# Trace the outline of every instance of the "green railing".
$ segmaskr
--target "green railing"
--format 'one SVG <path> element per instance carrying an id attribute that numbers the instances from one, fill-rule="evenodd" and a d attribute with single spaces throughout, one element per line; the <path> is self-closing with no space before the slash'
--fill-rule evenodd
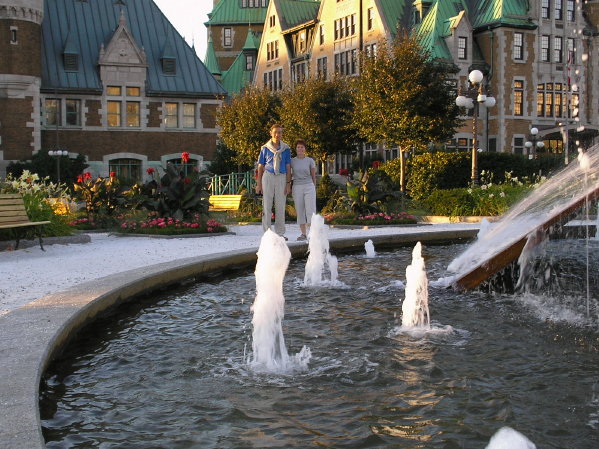
<path id="1" fill-rule="evenodd" d="M 243 187 L 249 190 L 254 188 L 255 184 L 253 171 L 247 171 L 249 172 L 237 173 L 233 173 L 225 175 L 214 175 L 211 179 L 210 191 L 212 195 L 217 195 L 238 194 L 240 189 Z"/>

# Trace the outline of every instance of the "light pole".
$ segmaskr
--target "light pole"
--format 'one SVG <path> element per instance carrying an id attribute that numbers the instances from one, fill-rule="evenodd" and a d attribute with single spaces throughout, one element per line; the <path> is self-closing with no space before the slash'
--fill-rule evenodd
<path id="1" fill-rule="evenodd" d="M 60 178 L 60 161 L 63 156 L 68 156 L 68 151 L 66 150 L 50 150 L 49 152 L 48 150 L 48 155 L 52 157 L 56 157 L 57 165 L 57 177 L 58 183 L 59 185 L 61 181 Z"/>
<path id="2" fill-rule="evenodd" d="M 543 140 L 538 140 L 537 136 L 539 131 L 536 127 L 530 128 L 530 138 L 526 143 L 525 141 L 525 146 L 528 150 L 529 154 L 529 159 L 533 159 L 536 158 L 536 151 L 541 149 L 545 146 Z"/>
<path id="3" fill-rule="evenodd" d="M 471 182 L 473 186 L 478 185 L 478 170 L 477 166 L 478 150 L 478 119 L 479 105 L 483 105 L 488 108 L 493 107 L 496 103 L 495 98 L 487 95 L 488 90 L 483 82 L 484 76 L 482 72 L 478 70 L 472 70 L 469 75 L 469 85 L 464 89 L 460 86 L 455 102 L 458 107 L 464 107 L 468 109 L 474 109 L 473 114 L 473 134 L 472 161 Z"/>

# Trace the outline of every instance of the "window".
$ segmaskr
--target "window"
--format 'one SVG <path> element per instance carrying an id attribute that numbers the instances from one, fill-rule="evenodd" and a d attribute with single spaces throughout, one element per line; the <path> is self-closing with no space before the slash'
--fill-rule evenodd
<path id="1" fill-rule="evenodd" d="M 252 55 L 246 55 L 245 57 L 246 61 L 245 68 L 246 71 L 252 71 L 254 68 L 254 60 Z"/>
<path id="2" fill-rule="evenodd" d="M 140 127 L 140 102 L 134 101 L 126 101 L 126 111 L 127 127 Z"/>
<path id="3" fill-rule="evenodd" d="M 167 75 L 176 75 L 176 59 L 174 58 L 162 58 L 161 60 L 163 73 Z"/>
<path id="4" fill-rule="evenodd" d="M 78 71 L 79 65 L 79 56 L 78 54 L 70 53 L 64 53 L 63 56 L 63 62 L 65 71 L 69 71 L 71 72 Z"/>
<path id="5" fill-rule="evenodd" d="M 18 27 L 14 26 L 11 26 L 10 29 L 10 43 L 14 45 L 17 44 L 18 44 L 18 37 L 17 33 L 18 31 Z"/>
<path id="6" fill-rule="evenodd" d="M 557 118 L 566 116 L 567 94 L 568 90 L 566 85 L 562 83 L 542 83 L 537 85 L 537 116 L 542 117 L 555 117 Z"/>
<path id="7" fill-rule="evenodd" d="M 375 43 L 368 45 L 365 46 L 365 53 L 367 57 L 375 57 L 377 52 L 377 44 Z"/>
<path id="8" fill-rule="evenodd" d="M 327 78 L 327 67 L 328 59 L 327 57 L 324 57 L 317 59 L 317 77 L 326 80 Z"/>
<path id="9" fill-rule="evenodd" d="M 576 42 L 574 38 L 567 38 L 567 43 L 568 49 L 567 47 L 568 54 L 567 63 L 570 64 L 576 64 Z"/>
<path id="10" fill-rule="evenodd" d="M 45 99 L 45 118 L 46 126 L 54 126 L 58 127 L 61 123 L 60 110 L 60 99 Z"/>
<path id="11" fill-rule="evenodd" d="M 306 63 L 304 62 L 300 62 L 302 63 L 298 63 L 291 66 L 291 79 L 293 84 L 302 83 L 300 82 L 306 81 L 305 80 L 307 76 Z"/>
<path id="12" fill-rule="evenodd" d="M 81 101 L 76 99 L 67 99 L 65 103 L 66 109 L 66 126 L 81 126 L 81 116 L 80 112 L 81 108 Z"/>
<path id="13" fill-rule="evenodd" d="M 550 36 L 548 35 L 542 35 L 541 38 L 541 61 L 544 62 L 550 62 Z"/>
<path id="14" fill-rule="evenodd" d="M 518 116 L 522 116 L 524 108 L 523 109 L 524 81 L 520 80 L 514 80 L 514 115 Z"/>
<path id="15" fill-rule="evenodd" d="M 141 161 L 134 159 L 114 159 L 109 162 L 109 171 L 116 173 L 117 178 L 124 180 L 136 181 L 141 180 Z"/>
<path id="16" fill-rule="evenodd" d="M 562 63 L 563 61 L 563 44 L 562 37 L 560 37 L 556 36 L 555 38 L 554 36 L 554 62 L 558 63 Z"/>
<path id="17" fill-rule="evenodd" d="M 356 18 L 355 14 L 350 16 L 350 24 L 351 34 L 352 36 L 356 34 L 355 20 Z"/>
<path id="18" fill-rule="evenodd" d="M 325 42 L 325 29 L 323 24 L 319 26 L 319 45 L 323 45 Z"/>
<path id="19" fill-rule="evenodd" d="M 170 164 L 176 167 L 179 167 L 184 176 L 188 176 L 195 171 L 197 171 L 198 163 L 197 159 L 193 159 L 189 158 L 188 162 L 184 162 L 180 159 L 171 159 L 167 161 L 167 164 L 171 163 Z"/>
<path id="20" fill-rule="evenodd" d="M 138 87 L 128 87 L 127 86 L 126 91 L 127 96 L 134 97 L 139 97 L 141 94 L 141 89 Z"/>
<path id="21" fill-rule="evenodd" d="M 545 93 L 545 116 L 548 117 L 553 117 L 553 84 L 551 83 L 547 83 L 546 86 L 547 89 Z"/>
<path id="22" fill-rule="evenodd" d="M 367 30 L 373 30 L 374 11 L 373 8 L 368 8 L 367 13 Z"/>
<path id="23" fill-rule="evenodd" d="M 107 103 L 107 122 L 109 127 L 121 127 L 121 101 L 117 101 L 109 100 Z"/>
<path id="24" fill-rule="evenodd" d="M 562 88 L 562 84 L 560 83 L 555 83 L 554 86 L 554 92 L 555 90 L 554 99 L 554 107 L 555 117 L 562 117 L 562 96 L 561 92 Z"/>
<path id="25" fill-rule="evenodd" d="M 554 0 L 555 2 L 555 19 L 558 20 L 563 20 L 563 0 Z"/>
<path id="26" fill-rule="evenodd" d="M 523 50 L 524 46 L 523 41 L 523 33 L 517 32 L 515 33 L 514 34 L 514 41 L 513 56 L 515 60 L 523 60 L 524 53 Z"/>
<path id="27" fill-rule="evenodd" d="M 282 67 L 273 71 L 267 72 L 264 73 L 263 78 L 264 88 L 268 88 L 269 90 L 274 91 L 281 90 L 283 87 L 283 72 Z"/>
<path id="28" fill-rule="evenodd" d="M 514 137 L 514 153 L 517 154 L 524 154 L 524 138 L 522 137 Z"/>
<path id="29" fill-rule="evenodd" d="M 269 18 L 269 27 L 274 27 L 276 23 L 276 19 L 275 15 L 271 15 Z"/>
<path id="30" fill-rule="evenodd" d="M 192 129 L 196 128 L 196 104 L 192 103 L 183 103 L 183 128 Z"/>
<path id="31" fill-rule="evenodd" d="M 334 55 L 335 71 L 336 74 L 347 75 L 355 75 L 357 72 L 357 66 L 356 62 L 357 50 L 354 49 L 339 53 Z"/>
<path id="32" fill-rule="evenodd" d="M 461 36 L 459 37 L 458 38 L 458 59 L 464 60 L 467 59 L 467 37 L 463 37 Z"/>
<path id="33" fill-rule="evenodd" d="M 571 22 L 575 22 L 575 1 L 573 0 L 567 0 L 567 6 L 566 19 Z"/>
<path id="34" fill-rule="evenodd" d="M 112 96 L 121 96 L 122 94 L 122 88 L 119 86 L 108 86 L 106 90 L 107 95 Z"/>
<path id="35" fill-rule="evenodd" d="M 166 128 L 178 128 L 178 103 L 165 103 L 165 115 L 164 122 Z"/>
<path id="36" fill-rule="evenodd" d="M 356 14 L 335 20 L 334 23 L 335 28 L 334 33 L 334 39 L 337 40 L 352 36 L 356 34 Z"/>
<path id="37" fill-rule="evenodd" d="M 232 28 L 226 26 L 223 30 L 223 46 L 226 47 L 231 47 L 232 45 Z"/>
<path id="38" fill-rule="evenodd" d="M 542 0 L 541 7 L 541 17 L 544 19 L 549 19 L 550 17 L 550 11 L 549 0 Z"/>
<path id="39" fill-rule="evenodd" d="M 544 115 L 544 107 L 545 99 L 544 92 L 538 89 L 537 94 L 537 116 L 539 117 L 543 117 Z M 544 86 L 542 83 L 540 86 Z"/>

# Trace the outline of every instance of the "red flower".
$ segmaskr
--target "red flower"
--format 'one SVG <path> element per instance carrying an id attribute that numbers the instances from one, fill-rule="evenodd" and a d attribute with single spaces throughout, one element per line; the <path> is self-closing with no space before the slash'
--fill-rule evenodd
<path id="1" fill-rule="evenodd" d="M 344 176 L 348 176 L 349 174 L 349 169 L 345 168 L 341 168 L 343 169 L 339 169 L 339 175 Z"/>
<path id="2" fill-rule="evenodd" d="M 148 175 L 153 175 L 153 174 L 155 171 L 155 169 L 151 167 L 146 170 L 146 171 Z"/>
<path id="3" fill-rule="evenodd" d="M 112 171 L 109 173 L 110 178 L 115 178 L 116 176 L 116 172 Z"/>
<path id="4" fill-rule="evenodd" d="M 84 176 L 80 175 L 77 177 L 77 181 L 78 183 L 82 183 L 83 181 L 83 177 Z"/>
<path id="5" fill-rule="evenodd" d="M 188 162 L 190 158 L 190 154 L 188 152 L 184 152 L 181 154 L 181 158 L 184 163 L 186 163 Z"/>
<path id="6" fill-rule="evenodd" d="M 185 177 L 184 179 L 184 183 L 186 184 L 190 184 L 191 183 L 191 179 L 189 177 Z"/>
<path id="7" fill-rule="evenodd" d="M 87 180 L 87 179 L 91 179 L 92 177 L 91 173 L 89 172 L 85 172 L 83 176 L 83 178 Z"/>
<path id="8" fill-rule="evenodd" d="M 377 169 L 378 169 L 381 164 L 381 161 L 374 161 L 372 164 L 372 168 Z"/>

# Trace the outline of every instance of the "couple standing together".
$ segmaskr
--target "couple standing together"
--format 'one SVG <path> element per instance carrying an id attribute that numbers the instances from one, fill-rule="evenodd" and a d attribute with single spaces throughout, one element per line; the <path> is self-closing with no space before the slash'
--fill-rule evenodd
<path id="1" fill-rule="evenodd" d="M 291 150 L 287 144 L 281 140 L 283 132 L 281 125 L 275 123 L 270 130 L 271 139 L 261 148 L 258 161 L 256 194 L 263 193 L 263 207 L 262 224 L 264 232 L 271 228 L 272 205 L 274 200 L 275 210 L 275 232 L 286 239 L 285 234 L 285 214 L 286 198 L 288 194 L 292 193 L 297 214 L 297 221 L 301 230 L 301 234 L 297 240 L 307 240 L 307 227 L 310 223 L 312 214 L 316 212 L 316 171 L 314 159 L 306 156 L 306 146 L 303 140 L 297 140 L 295 145 L 296 157 L 291 158 Z"/>

